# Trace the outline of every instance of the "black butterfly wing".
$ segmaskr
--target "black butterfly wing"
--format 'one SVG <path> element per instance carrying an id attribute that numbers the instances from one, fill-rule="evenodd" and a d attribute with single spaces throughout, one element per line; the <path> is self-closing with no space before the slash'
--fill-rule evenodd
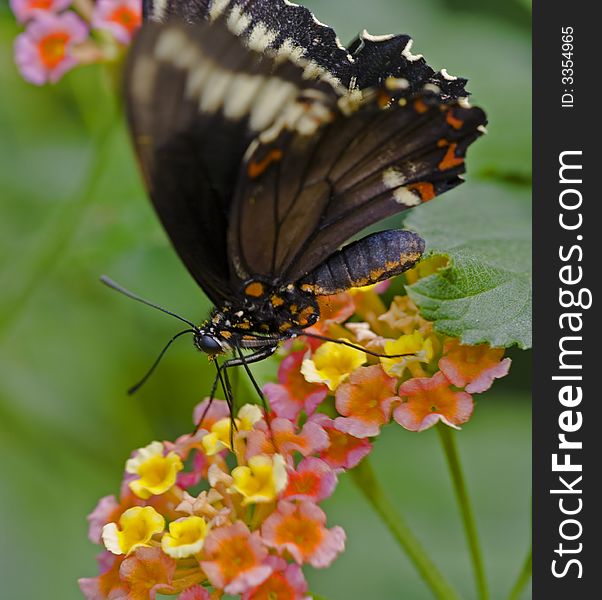
<path id="1" fill-rule="evenodd" d="M 276 65 L 271 58 L 248 49 L 227 28 L 223 20 L 188 27 L 175 19 L 164 24 L 146 23 L 137 36 L 129 55 L 125 78 L 128 121 L 147 187 L 158 215 L 182 261 L 213 302 L 219 304 L 233 294 L 226 243 L 230 205 L 243 156 L 251 141 L 261 132 L 268 133 L 273 125 L 291 118 L 291 110 L 299 116 L 295 102 L 301 90 L 308 89 L 325 104 L 336 101 L 337 95 L 329 84 L 305 81 L 302 68 L 285 60 Z"/>
<path id="2" fill-rule="evenodd" d="M 466 102 L 447 104 L 435 95 L 410 97 L 381 90 L 374 91 L 355 113 L 348 115 L 341 111 L 333 121 L 322 127 L 313 135 L 285 134 L 268 144 L 259 144 L 247 160 L 260 163 L 268 155 L 281 157 L 257 177 L 250 177 L 244 164 L 232 209 L 228 235 L 229 255 L 240 278 L 261 275 L 267 279 L 281 283 L 295 282 L 326 260 L 340 245 L 369 225 L 428 200 L 462 182 L 460 175 L 464 170 L 464 157 L 468 147 L 482 132 L 486 120 L 482 109 L 469 106 Z"/>
<path id="3" fill-rule="evenodd" d="M 467 79 L 451 76 L 444 70 L 436 72 L 428 65 L 422 55 L 412 53 L 412 38 L 408 35 L 391 35 L 373 36 L 364 30 L 347 48 L 342 44 L 332 28 L 322 23 L 305 7 L 282 0 L 143 0 L 145 17 L 159 22 L 176 15 L 192 24 L 224 18 L 230 30 L 252 48 L 304 60 L 306 75 L 323 77 L 348 89 L 363 89 L 381 84 L 388 76 L 403 77 L 408 83 L 409 92 L 416 93 L 427 84 L 439 86 L 441 98 L 446 102 L 468 95 L 464 88 Z"/>

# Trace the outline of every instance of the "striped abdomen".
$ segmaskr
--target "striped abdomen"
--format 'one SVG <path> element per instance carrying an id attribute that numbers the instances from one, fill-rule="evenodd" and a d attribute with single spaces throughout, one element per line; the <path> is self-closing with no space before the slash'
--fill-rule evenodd
<path id="1" fill-rule="evenodd" d="M 415 265 L 421 257 L 425 246 L 424 241 L 415 233 L 402 230 L 386 230 L 365 237 L 344 247 L 332 255 L 323 263 L 303 278 L 300 283 L 301 289 L 317 295 L 330 295 L 355 287 L 370 285 L 402 273 Z"/>

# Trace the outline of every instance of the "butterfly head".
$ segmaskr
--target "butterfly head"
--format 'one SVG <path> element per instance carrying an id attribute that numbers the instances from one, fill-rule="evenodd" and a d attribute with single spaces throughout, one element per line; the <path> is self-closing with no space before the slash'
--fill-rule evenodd
<path id="1" fill-rule="evenodd" d="M 194 344 L 197 349 L 211 356 L 227 353 L 232 349 L 229 343 L 212 328 L 204 328 L 203 327 L 196 329 L 194 335 Z"/>

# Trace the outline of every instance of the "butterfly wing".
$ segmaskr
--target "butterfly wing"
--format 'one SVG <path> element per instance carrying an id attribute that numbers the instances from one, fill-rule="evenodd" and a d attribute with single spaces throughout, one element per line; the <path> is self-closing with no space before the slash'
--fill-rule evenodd
<path id="1" fill-rule="evenodd" d="M 294 104 L 303 89 L 307 89 L 326 106 L 338 97 L 330 85 L 303 79 L 303 69 L 285 60 L 275 64 L 274 60 L 247 48 L 226 27 L 224 21 L 188 26 L 175 20 L 164 23 L 146 23 L 137 36 L 129 55 L 125 81 L 128 120 L 138 158 L 153 205 L 179 256 L 198 283 L 216 305 L 232 295 L 226 240 L 230 204 L 241 163 L 249 144 L 259 133 L 268 131 L 274 123 L 301 116 L 305 105 Z M 252 168 L 252 158 L 247 167 Z"/>
<path id="2" fill-rule="evenodd" d="M 446 104 L 437 95 L 405 97 L 396 92 L 385 95 L 385 90 L 381 89 L 371 94 L 356 112 L 349 115 L 339 112 L 336 118 L 310 136 L 286 133 L 270 143 L 259 144 L 247 160 L 260 163 L 266 155 L 282 157 L 257 177 L 251 177 L 248 168 L 241 172 L 232 209 L 228 235 L 229 255 L 239 278 L 257 275 L 282 283 L 295 282 L 324 262 L 340 245 L 369 225 L 428 200 L 460 183 L 467 148 L 482 132 L 486 120 L 482 109 L 468 106 L 466 102 Z"/>
<path id="3" fill-rule="evenodd" d="M 392 35 L 372 36 L 365 30 L 345 48 L 332 28 L 322 23 L 305 7 L 283 0 L 200 0 L 143 0 L 144 11 L 147 18 L 160 22 L 176 15 L 190 23 L 198 23 L 225 18 L 228 28 L 249 47 L 262 52 L 270 52 L 304 62 L 305 75 L 309 77 L 321 76 L 348 89 L 363 89 L 378 85 L 391 76 L 406 78 L 411 93 L 416 93 L 428 84 L 437 85 L 445 102 L 468 95 L 464 88 L 467 79 L 451 76 L 444 70 L 436 72 L 428 65 L 422 55 L 411 53 L 413 41 L 409 35 Z"/>

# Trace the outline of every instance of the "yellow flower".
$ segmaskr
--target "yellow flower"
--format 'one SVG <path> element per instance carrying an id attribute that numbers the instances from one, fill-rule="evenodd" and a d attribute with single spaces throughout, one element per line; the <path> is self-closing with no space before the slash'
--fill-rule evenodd
<path id="1" fill-rule="evenodd" d="M 340 344 L 333 342 L 326 342 L 319 347 L 311 358 L 307 358 L 303 360 L 301 371 L 307 381 L 313 383 L 325 383 L 331 391 L 336 390 L 339 385 L 355 370 L 366 362 L 366 353 L 356 349 Z"/>
<path id="2" fill-rule="evenodd" d="M 139 479 L 129 482 L 130 488 L 134 494 L 143 499 L 147 499 L 154 495 L 160 495 L 167 491 L 175 484 L 178 471 L 182 470 L 183 466 L 181 459 L 174 451 L 164 457 L 164 447 L 161 442 L 155 441 L 144 448 L 139 449 L 134 457 L 128 460 L 126 464 L 126 472 L 138 475 Z"/>
<path id="3" fill-rule="evenodd" d="M 395 341 L 387 341 L 384 346 L 385 354 L 392 355 L 408 354 L 408 356 L 393 358 L 380 358 L 384 370 L 389 375 L 398 377 L 402 375 L 407 365 L 412 362 L 423 362 L 428 363 L 433 357 L 433 346 L 430 338 L 424 339 L 422 335 L 419 331 L 415 331 L 414 333 L 402 336 Z"/>
<path id="4" fill-rule="evenodd" d="M 102 539 L 106 548 L 115 555 L 128 554 L 138 547 L 143 546 L 148 546 L 152 536 L 163 531 L 165 523 L 163 516 L 150 506 L 144 507 L 134 507 L 127 510 L 120 516 L 119 523 L 109 523 L 104 526 L 102 532 Z"/>
<path id="5" fill-rule="evenodd" d="M 178 519 L 170 523 L 169 528 L 169 533 L 164 534 L 161 541 L 162 550 L 167 554 L 173 558 L 184 558 L 195 555 L 202 549 L 205 538 L 208 532 L 208 526 L 206 521 L 202 518 L 198 516 L 191 516 Z"/>
<path id="6" fill-rule="evenodd" d="M 287 486 L 288 476 L 285 466 L 284 459 L 279 453 L 272 456 L 258 455 L 249 459 L 248 466 L 240 466 L 233 469 L 232 474 L 234 481 L 229 491 L 239 492 L 243 497 L 243 505 L 254 503 L 264 503 L 274 501 L 279 493 Z"/>
<path id="7" fill-rule="evenodd" d="M 230 417 L 225 417 L 213 424 L 209 433 L 202 438 L 202 443 L 206 456 L 212 456 L 225 449 L 231 450 L 231 433 L 232 421 Z M 261 410 L 257 405 L 250 404 L 246 404 L 241 407 L 235 420 L 236 427 L 238 431 L 245 431 L 252 430 L 254 425 L 263 418 Z"/>
<path id="8" fill-rule="evenodd" d="M 238 417 L 237 421 L 239 429 L 244 431 L 253 429 L 253 425 L 263 419 L 263 415 L 260 407 L 254 404 L 244 404 L 239 410 L 237 416 Z"/>

